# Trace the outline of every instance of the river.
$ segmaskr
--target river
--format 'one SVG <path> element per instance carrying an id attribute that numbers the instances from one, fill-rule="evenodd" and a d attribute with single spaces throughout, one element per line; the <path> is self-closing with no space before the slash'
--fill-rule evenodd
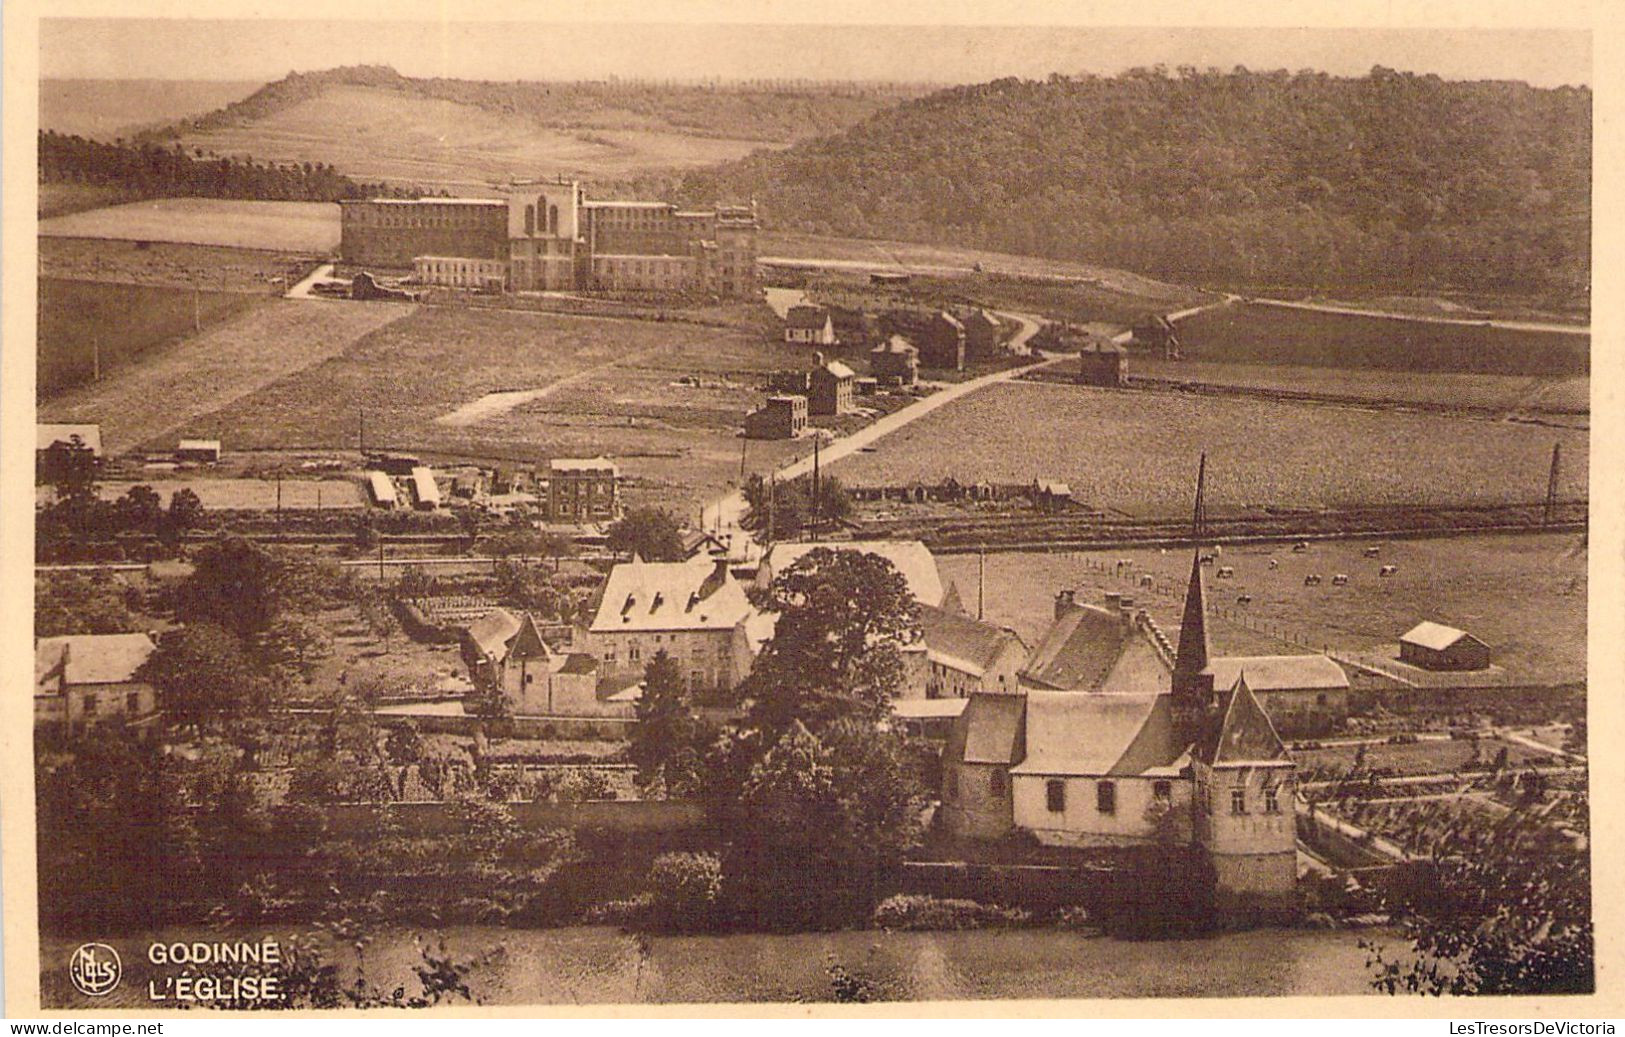
<path id="1" fill-rule="evenodd" d="M 463 925 L 439 931 L 385 929 L 365 949 L 366 975 L 378 988 L 419 990 L 411 968 L 420 961 L 414 941 L 421 935 L 444 940 L 455 959 L 482 961 L 468 977 L 473 996 L 486 1005 L 784 1001 L 829 1000 L 831 987 L 825 969 L 831 961 L 879 984 L 885 998 L 914 1000 L 1317 995 L 1370 994 L 1358 932 L 1280 929 L 1225 933 L 1202 939 L 1135 942 L 1054 930 L 997 930 L 895 933 L 868 931 L 781 935 L 655 936 L 644 941 L 609 926 L 526 930 Z M 46 937 L 42 943 L 42 999 L 45 1006 L 127 1008 L 154 1007 L 147 999 L 148 980 L 177 971 L 147 964 L 150 941 L 286 938 L 287 929 L 240 927 L 230 931 L 181 929 L 103 941 L 114 945 L 124 964 L 124 979 L 113 993 L 92 1003 L 69 987 L 65 962 L 82 938 Z M 355 949 L 323 939 L 348 981 L 357 958 Z"/>

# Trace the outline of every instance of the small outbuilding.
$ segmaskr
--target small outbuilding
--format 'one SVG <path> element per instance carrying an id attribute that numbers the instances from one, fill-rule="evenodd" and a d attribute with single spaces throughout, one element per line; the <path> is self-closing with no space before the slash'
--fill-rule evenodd
<path id="1" fill-rule="evenodd" d="M 825 307 L 814 305 L 797 305 L 790 307 L 786 313 L 784 339 L 787 343 L 798 344 L 833 345 L 836 340 L 835 330 L 830 312 Z"/>
<path id="2" fill-rule="evenodd" d="M 1124 384 L 1126 372 L 1126 350 L 1118 344 L 1104 337 L 1091 335 L 1080 347 L 1078 357 L 1077 383 L 1087 385 L 1116 388 Z"/>
<path id="3" fill-rule="evenodd" d="M 1400 638 L 1400 662 L 1420 668 L 1437 671 L 1471 671 L 1487 669 L 1490 664 L 1490 649 L 1486 643 L 1461 630 L 1430 621 L 1425 621 L 1418 624 Z"/>
<path id="4" fill-rule="evenodd" d="M 217 439 L 184 439 L 179 441 L 175 454 L 177 461 L 201 463 L 218 463 L 221 455 L 221 441 Z"/>

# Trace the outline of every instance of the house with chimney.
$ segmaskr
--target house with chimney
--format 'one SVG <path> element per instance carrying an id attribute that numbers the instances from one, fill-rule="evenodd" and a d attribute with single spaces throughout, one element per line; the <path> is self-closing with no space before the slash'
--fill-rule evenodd
<path id="1" fill-rule="evenodd" d="M 917 382 L 919 363 L 919 350 L 905 338 L 899 335 L 892 335 L 870 351 L 870 371 L 877 384 L 883 387 L 912 386 Z"/>
<path id="2" fill-rule="evenodd" d="M 464 628 L 461 650 L 471 678 L 480 690 L 502 694 L 514 716 L 631 716 L 631 702 L 610 701 L 598 694 L 597 658 L 586 652 L 556 651 L 548 645 L 531 613 L 493 609 Z"/>
<path id="3" fill-rule="evenodd" d="M 159 709 L 157 689 L 140 675 L 142 667 L 157 648 L 147 633 L 119 633 L 115 634 L 79 634 L 38 638 L 35 642 L 34 685 L 34 716 L 36 729 L 67 735 L 79 735 L 109 723 L 135 727 L 146 725 L 157 718 Z"/>
<path id="4" fill-rule="evenodd" d="M 853 399 L 855 372 L 841 361 L 827 361 L 821 352 L 815 355 L 814 365 L 809 375 L 808 404 L 809 414 L 815 416 L 837 416 L 850 412 L 853 408 Z"/>

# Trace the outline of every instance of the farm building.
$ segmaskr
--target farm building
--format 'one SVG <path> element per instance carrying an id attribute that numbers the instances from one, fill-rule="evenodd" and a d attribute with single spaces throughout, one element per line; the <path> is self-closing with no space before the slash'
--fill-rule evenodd
<path id="1" fill-rule="evenodd" d="M 174 456 L 179 461 L 199 463 L 218 463 L 221 455 L 221 440 L 191 439 L 179 440 Z"/>
<path id="2" fill-rule="evenodd" d="M 1400 661 L 1424 669 L 1442 671 L 1467 671 L 1487 669 L 1490 664 L 1490 649 L 1486 643 L 1461 630 L 1426 620 L 1418 624 L 1400 638 Z"/>
<path id="3" fill-rule="evenodd" d="M 918 341 L 921 359 L 925 366 L 958 371 L 963 370 L 966 356 L 966 328 L 958 319 L 944 310 L 931 315 L 926 323 Z"/>
<path id="4" fill-rule="evenodd" d="M 410 482 L 414 506 L 418 510 L 436 510 L 441 504 L 440 496 L 432 467 L 419 466 L 412 469 L 410 476 Z"/>
<path id="5" fill-rule="evenodd" d="M 748 439 L 782 439 L 793 438 L 806 430 L 808 423 L 808 400 L 806 396 L 786 394 L 768 397 L 762 406 L 746 415 L 745 422 L 745 434 Z"/>
<path id="6" fill-rule="evenodd" d="M 495 609 L 473 622 L 464 632 L 462 651 L 470 673 L 482 690 L 501 692 L 515 715 L 560 716 L 631 716 L 632 704 L 600 700 L 597 687 L 597 661 L 591 654 L 556 652 L 549 647 L 530 613 L 516 614 L 504 609 Z"/>
<path id="7" fill-rule="evenodd" d="M 927 653 L 927 676 L 925 693 L 927 698 L 964 698 L 980 692 L 1013 694 L 1017 689 L 1017 675 L 1027 656 L 1028 648 L 1014 632 L 973 618 L 956 609 L 921 605 L 920 622 Z"/>
<path id="8" fill-rule="evenodd" d="M 613 520 L 619 513 L 618 489 L 620 476 L 618 465 L 601 457 L 592 459 L 555 459 L 549 462 L 548 505 L 548 520 L 555 522 L 592 522 Z"/>
<path id="9" fill-rule="evenodd" d="M 35 641 L 34 715 L 36 728 L 74 734 L 105 723 L 140 725 L 156 717 L 158 709 L 156 688 L 137 677 L 137 672 L 157 648 L 147 633 L 118 634 L 82 634 L 41 638 Z"/>
<path id="10" fill-rule="evenodd" d="M 386 452 L 369 452 L 366 456 L 367 463 L 372 467 L 393 476 L 409 476 L 413 470 L 421 465 L 421 460 L 414 455 Z"/>
<path id="11" fill-rule="evenodd" d="M 997 354 L 1003 338 L 1003 328 L 997 319 L 987 309 L 975 309 L 962 319 L 965 334 L 966 356 L 979 361 L 990 359 Z"/>
<path id="12" fill-rule="evenodd" d="M 837 339 L 831 313 L 824 306 L 810 305 L 796 305 L 789 308 L 785 318 L 784 341 L 793 344 L 833 345 Z"/>
<path id="13" fill-rule="evenodd" d="M 1090 336 L 1079 350 L 1076 380 L 1081 384 L 1117 388 L 1123 385 L 1126 373 L 1126 350 L 1121 346 L 1102 336 Z"/>
<path id="14" fill-rule="evenodd" d="M 919 364 L 919 350 L 906 339 L 899 335 L 893 335 L 869 352 L 871 373 L 878 386 L 912 386 L 916 383 Z"/>
<path id="15" fill-rule="evenodd" d="M 838 361 L 825 362 L 823 353 L 815 355 L 815 365 L 810 373 L 810 394 L 808 398 L 809 414 L 823 416 L 837 416 L 851 411 L 855 373 L 846 365 Z"/>
<path id="16" fill-rule="evenodd" d="M 366 472 L 366 482 L 369 495 L 374 505 L 386 509 L 391 509 L 397 506 L 398 498 L 393 482 L 384 472 L 376 470 Z"/>

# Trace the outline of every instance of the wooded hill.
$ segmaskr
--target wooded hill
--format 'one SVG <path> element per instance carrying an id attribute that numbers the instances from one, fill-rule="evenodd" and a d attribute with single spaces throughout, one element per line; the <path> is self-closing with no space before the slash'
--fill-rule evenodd
<path id="1" fill-rule="evenodd" d="M 1317 73 L 1136 70 L 1112 78 L 1053 76 L 1044 81 L 1005 79 L 941 91 L 888 109 L 837 135 L 684 175 L 682 194 L 691 199 L 755 196 L 775 228 L 852 236 L 887 237 L 1089 261 L 1200 284 L 1384 285 L 1526 292 L 1573 301 L 1587 297 L 1589 281 L 1591 91 L 1584 88 L 1539 89 L 1511 82 L 1452 82 L 1377 68 L 1363 78 L 1339 78 Z"/>

